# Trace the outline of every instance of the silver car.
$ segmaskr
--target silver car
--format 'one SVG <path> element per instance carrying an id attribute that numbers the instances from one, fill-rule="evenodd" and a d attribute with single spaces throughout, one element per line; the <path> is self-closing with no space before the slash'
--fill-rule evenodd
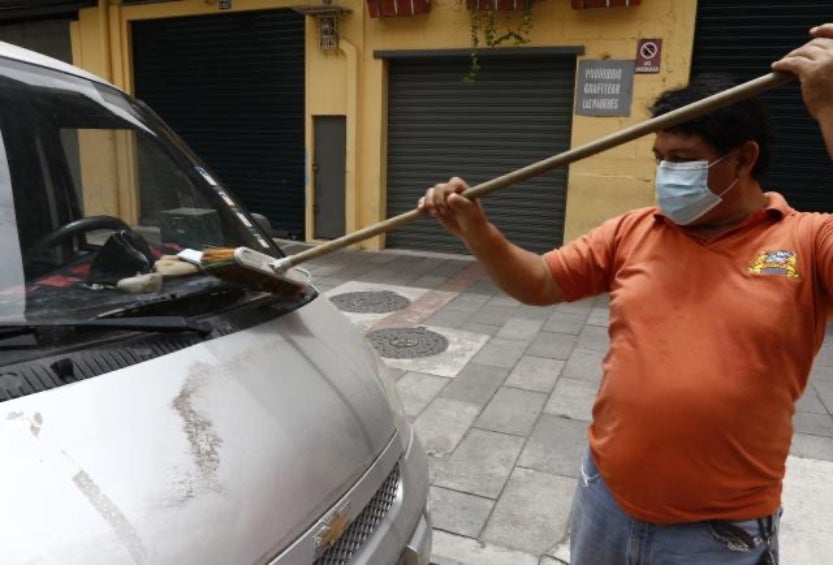
<path id="1" fill-rule="evenodd" d="M 281 254 L 266 229 L 147 107 L 85 71 L 7 44 L 0 44 L 0 395 L 0 443 L 3 447 L 0 564 L 138 564 L 427 564 L 431 545 L 427 458 L 401 408 L 385 367 L 367 342 L 312 285 L 299 296 L 258 291 L 207 275 L 180 257 L 212 247 L 250 247 L 279 258 Z"/>

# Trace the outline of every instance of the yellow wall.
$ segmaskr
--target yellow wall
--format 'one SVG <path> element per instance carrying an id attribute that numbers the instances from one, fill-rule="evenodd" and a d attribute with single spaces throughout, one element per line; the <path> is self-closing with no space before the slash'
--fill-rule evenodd
<path id="1" fill-rule="evenodd" d="M 347 115 L 346 225 L 348 232 L 384 219 L 386 208 L 386 62 L 372 57 L 375 50 L 468 48 L 470 40 L 469 17 L 462 0 L 434 0 L 431 13 L 414 17 L 370 19 L 364 0 L 336 0 L 335 4 L 351 9 L 354 13 L 341 19 L 341 44 L 336 52 L 322 52 L 318 47 L 318 31 L 314 21 L 307 17 L 306 106 L 306 155 L 313 155 L 312 118 L 317 115 Z M 659 74 L 635 74 L 632 116 L 625 118 L 574 116 L 572 143 L 574 147 L 648 118 L 648 105 L 661 90 L 686 83 L 688 77 L 696 7 L 696 0 L 643 0 L 640 7 L 580 10 L 572 10 L 569 0 L 541 0 L 534 8 L 534 20 L 529 47 L 584 46 L 586 59 L 613 58 L 634 59 L 638 38 L 663 38 L 662 68 Z M 645 138 L 571 166 L 569 177 L 565 239 L 572 239 L 609 217 L 628 209 L 653 203 L 652 183 L 654 164 L 650 150 L 651 139 Z M 131 20 L 233 12 L 245 10 L 286 7 L 299 4 L 298 0 L 234 0 L 232 10 L 220 11 L 215 0 L 184 0 L 133 6 L 113 6 L 83 9 L 72 35 L 78 65 L 106 77 L 129 92 L 132 88 L 129 24 Z M 311 164 L 307 157 L 307 239 L 313 238 Z M 376 238 L 361 246 L 374 249 L 384 245 L 383 237 Z"/>
<path id="2" fill-rule="evenodd" d="M 530 47 L 584 46 L 585 54 L 579 59 L 634 59 L 639 38 L 663 38 L 662 71 L 657 74 L 637 74 L 634 78 L 634 95 L 631 116 L 627 118 L 574 116 L 571 146 L 575 147 L 648 118 L 648 106 L 663 89 L 684 84 L 688 80 L 696 9 L 696 0 L 644 0 L 640 7 L 579 10 L 572 9 L 569 0 L 541 0 L 534 8 Z M 570 166 L 568 188 L 565 240 L 572 239 L 620 212 L 653 203 L 653 173 L 655 164 L 650 150 L 652 139 L 645 138 Z M 468 14 L 460 0 L 434 0 L 431 14 L 409 18 L 372 19 L 366 16 L 365 51 L 364 60 L 367 66 L 363 75 L 364 101 L 366 110 L 384 106 L 384 62 L 372 58 L 372 50 L 466 48 L 470 45 L 470 30 Z M 362 168 L 371 174 L 382 169 L 386 133 L 377 117 L 366 115 L 361 141 L 368 150 L 363 154 Z M 373 177 L 363 186 L 359 196 L 361 222 L 368 223 L 380 219 L 384 212 L 385 177 Z"/>
<path id="3" fill-rule="evenodd" d="M 663 38 L 661 72 L 657 74 L 636 74 L 634 78 L 634 92 L 631 116 L 626 118 L 574 116 L 572 142 L 575 147 L 649 118 L 648 108 L 659 93 L 666 89 L 683 85 L 688 82 L 694 33 L 696 2 L 692 0 L 643 0 L 641 7 L 626 9 L 594 9 L 583 11 L 565 10 L 564 33 L 575 41 L 583 41 L 586 51 L 582 59 L 634 59 L 638 38 Z M 572 165 L 569 178 L 565 240 L 574 239 L 606 219 L 629 209 L 653 204 L 653 180 L 655 163 L 651 149 L 653 137 L 649 136 Z M 579 35 L 578 30 L 587 30 Z"/>

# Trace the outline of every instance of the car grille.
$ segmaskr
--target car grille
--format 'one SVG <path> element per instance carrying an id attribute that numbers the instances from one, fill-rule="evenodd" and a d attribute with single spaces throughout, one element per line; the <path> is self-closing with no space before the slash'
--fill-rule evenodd
<path id="1" fill-rule="evenodd" d="M 364 509 L 353 521 L 336 543 L 326 551 L 316 560 L 314 565 L 347 565 L 353 556 L 372 535 L 392 506 L 396 498 L 400 478 L 398 462 L 382 485 Z"/>

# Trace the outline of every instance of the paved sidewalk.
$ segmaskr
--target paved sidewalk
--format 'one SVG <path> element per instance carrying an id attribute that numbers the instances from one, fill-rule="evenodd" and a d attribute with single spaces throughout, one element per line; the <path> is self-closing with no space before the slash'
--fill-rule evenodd
<path id="1" fill-rule="evenodd" d="M 411 359 L 386 359 L 396 378 L 402 402 L 430 456 L 434 529 L 434 562 L 440 565 L 551 565 L 569 562 L 567 524 L 593 399 L 601 377 L 601 362 L 608 345 L 606 297 L 542 308 L 523 305 L 503 295 L 469 257 L 387 251 L 379 252 L 341 251 L 308 264 L 316 284 L 330 298 L 355 299 L 360 307 L 378 299 L 385 304 L 397 302 L 389 312 L 373 306 L 345 314 L 372 339 L 384 337 L 384 330 L 420 327 L 426 330 L 405 335 L 385 345 L 409 349 Z M 833 551 L 833 512 L 828 510 L 833 493 L 833 343 L 829 338 L 815 364 L 809 389 L 799 403 L 784 495 L 785 510 L 781 538 L 783 564 L 828 564 Z M 434 356 L 427 353 L 438 342 L 445 348 Z M 289 244 L 289 253 L 304 246 Z"/>

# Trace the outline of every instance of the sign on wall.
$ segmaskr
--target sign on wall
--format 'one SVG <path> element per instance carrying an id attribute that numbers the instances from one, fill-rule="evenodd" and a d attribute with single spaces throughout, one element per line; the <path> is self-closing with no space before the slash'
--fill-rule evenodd
<path id="1" fill-rule="evenodd" d="M 635 73 L 656 73 L 660 72 L 662 43 L 662 39 L 640 39 L 637 46 L 635 69 Z"/>
<path id="2" fill-rule="evenodd" d="M 577 115 L 598 116 L 630 116 L 633 94 L 633 77 L 635 64 L 633 60 L 581 60 L 579 64 L 575 111 Z"/>

